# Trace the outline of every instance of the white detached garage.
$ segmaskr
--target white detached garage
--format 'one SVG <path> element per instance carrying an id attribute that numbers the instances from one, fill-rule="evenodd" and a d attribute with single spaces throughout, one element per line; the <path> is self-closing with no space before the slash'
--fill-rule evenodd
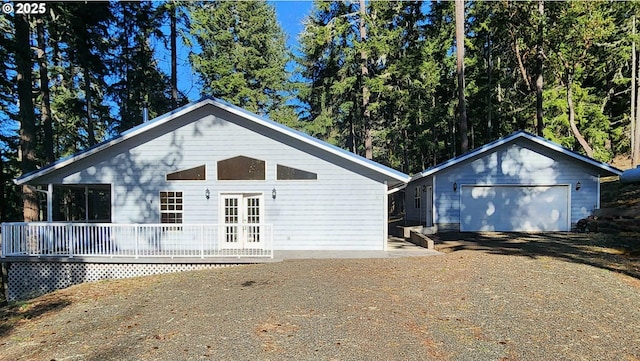
<path id="1" fill-rule="evenodd" d="M 520 131 L 414 175 L 406 188 L 406 213 L 407 223 L 424 225 L 426 233 L 445 230 L 466 231 L 514 231 L 529 232 L 552 231 L 570 231 L 577 221 L 588 216 L 600 206 L 600 176 L 620 175 L 621 171 L 605 163 L 580 155 L 538 136 Z"/>

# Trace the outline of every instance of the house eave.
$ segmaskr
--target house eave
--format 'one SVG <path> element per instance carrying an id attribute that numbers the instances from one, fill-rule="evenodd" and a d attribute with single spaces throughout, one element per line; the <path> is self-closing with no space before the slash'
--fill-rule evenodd
<path id="1" fill-rule="evenodd" d="M 428 169 L 414 175 L 409 181 L 410 182 L 429 176 L 442 170 L 463 162 L 478 155 L 489 151 L 512 141 L 518 138 L 524 138 L 550 149 L 561 153 L 600 169 L 607 173 L 605 174 L 600 173 L 601 176 L 618 176 L 622 174 L 622 171 L 612 166 L 607 164 L 582 155 L 569 150 L 555 143 L 549 141 L 545 139 L 523 131 L 518 131 L 506 137 L 497 140 L 480 147 Z"/>
<path id="2" fill-rule="evenodd" d="M 238 107 L 210 97 L 206 97 L 196 102 L 188 104 L 124 132 L 117 137 L 99 144 L 93 147 L 58 161 L 38 170 L 25 174 L 13 181 L 17 185 L 27 184 L 43 176 L 67 166 L 75 162 L 107 149 L 115 145 L 168 122 L 174 119 L 207 105 L 213 106 L 249 120 L 257 124 L 308 144 L 366 168 L 380 174 L 386 183 L 406 183 L 411 178 L 405 174 L 352 153 L 271 120 L 264 118 Z"/>

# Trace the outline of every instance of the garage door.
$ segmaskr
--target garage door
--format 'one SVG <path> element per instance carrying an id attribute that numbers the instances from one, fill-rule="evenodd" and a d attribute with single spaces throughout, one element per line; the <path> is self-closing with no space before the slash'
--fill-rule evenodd
<path id="1" fill-rule="evenodd" d="M 460 227 L 461 231 L 569 231 L 569 186 L 527 186 L 493 185 L 489 186 L 463 185 L 461 189 Z"/>

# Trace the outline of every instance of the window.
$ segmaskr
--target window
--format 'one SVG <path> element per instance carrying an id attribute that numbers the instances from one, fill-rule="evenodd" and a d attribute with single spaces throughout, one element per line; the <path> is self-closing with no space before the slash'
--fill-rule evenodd
<path id="1" fill-rule="evenodd" d="M 111 222 L 111 184 L 89 184 L 87 185 L 55 185 L 53 192 L 53 206 L 52 213 L 54 221 L 79 222 Z M 46 199 L 45 197 L 43 211 L 46 218 Z"/>
<path id="2" fill-rule="evenodd" d="M 165 176 L 167 181 L 186 180 L 206 180 L 206 169 L 204 164 L 200 166 L 196 167 L 179 171 L 173 173 L 169 173 Z"/>
<path id="3" fill-rule="evenodd" d="M 418 209 L 421 208 L 421 187 L 420 186 L 416 187 L 415 188 L 414 207 L 414 208 Z"/>
<path id="4" fill-rule="evenodd" d="M 167 191 L 160 191 L 160 213 L 161 223 L 182 223 L 183 209 L 183 192 Z"/>
<path id="5" fill-rule="evenodd" d="M 317 174 L 315 173 L 302 170 L 290 167 L 285 166 L 278 164 L 277 167 L 277 180 L 317 180 Z"/>
<path id="6" fill-rule="evenodd" d="M 239 156 L 223 160 L 217 162 L 217 180 L 265 180 L 265 161 L 243 156 Z"/>

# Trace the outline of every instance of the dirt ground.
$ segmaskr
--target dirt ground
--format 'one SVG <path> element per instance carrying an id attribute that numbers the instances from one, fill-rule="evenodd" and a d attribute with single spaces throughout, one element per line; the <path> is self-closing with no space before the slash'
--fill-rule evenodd
<path id="1" fill-rule="evenodd" d="M 354 360 L 640 360 L 640 259 L 628 251 L 628 239 L 581 234 L 522 235 L 454 233 L 440 235 L 437 244 L 442 256 L 372 259 L 289 260 L 282 262 L 84 284 L 0 309 L 0 360 L 233 360 L 246 359 L 271 360 Z"/>

